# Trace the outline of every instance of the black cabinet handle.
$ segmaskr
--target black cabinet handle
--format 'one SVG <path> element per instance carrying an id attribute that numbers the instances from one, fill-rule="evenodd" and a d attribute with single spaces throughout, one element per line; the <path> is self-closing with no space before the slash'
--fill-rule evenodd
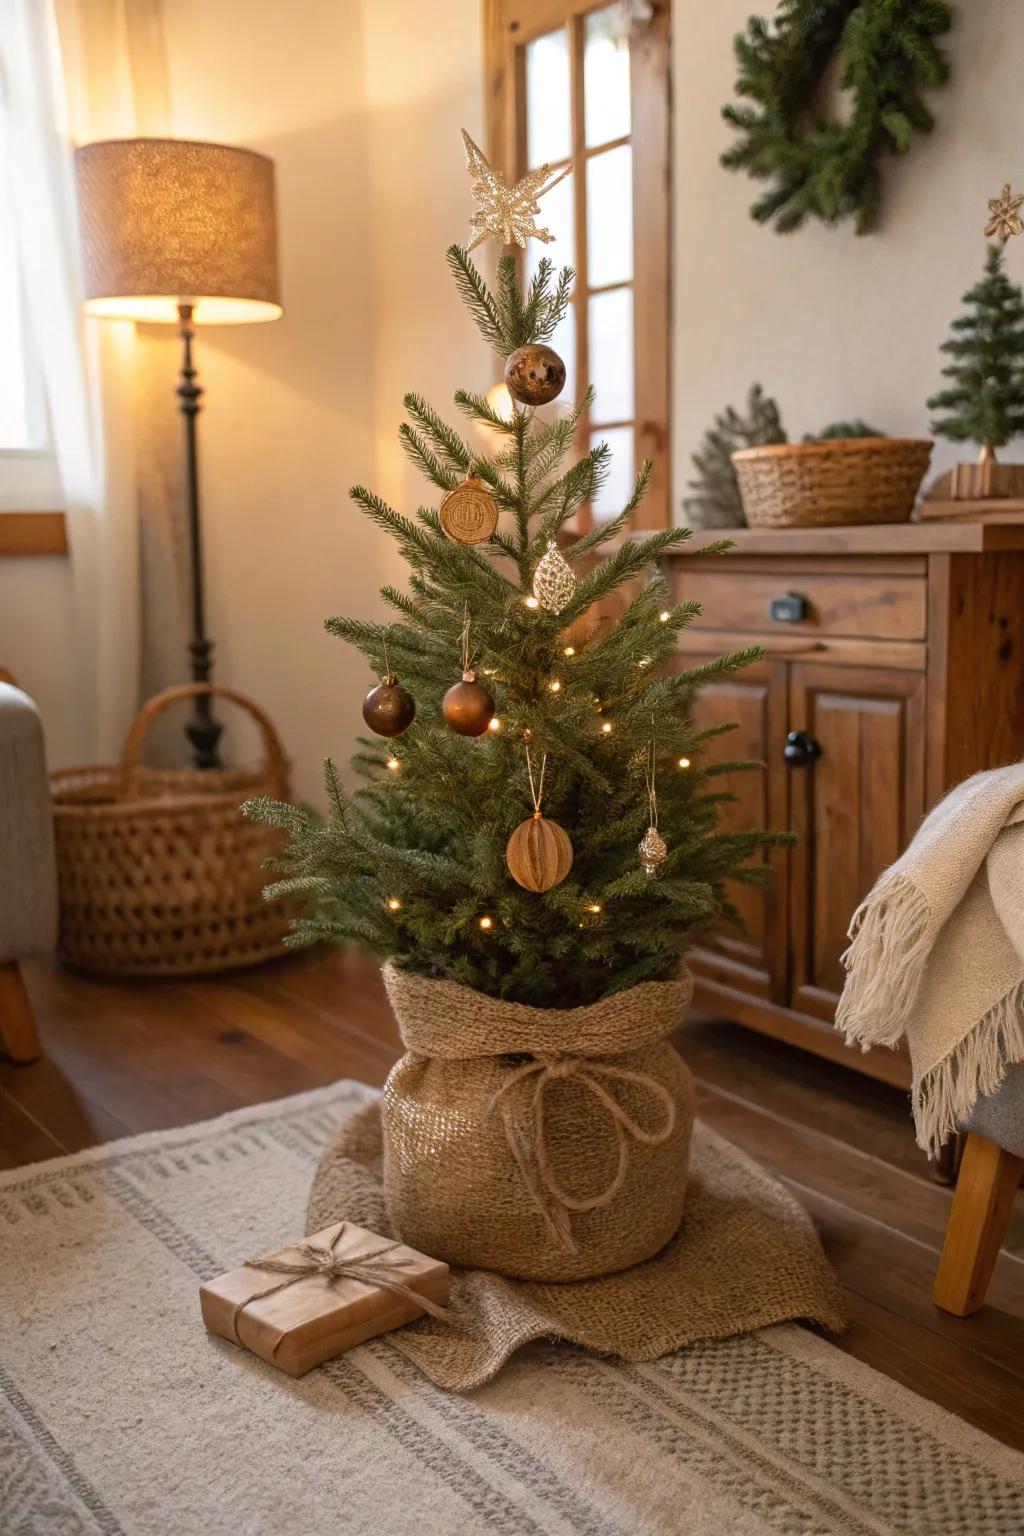
<path id="1" fill-rule="evenodd" d="M 798 623 L 804 621 L 808 616 L 810 606 L 807 598 L 799 593 L 790 592 L 770 600 L 770 618 L 775 622 Z"/>
<path id="2" fill-rule="evenodd" d="M 788 733 L 783 753 L 783 758 L 788 767 L 805 766 L 821 756 L 823 748 L 807 731 L 797 730 Z"/>

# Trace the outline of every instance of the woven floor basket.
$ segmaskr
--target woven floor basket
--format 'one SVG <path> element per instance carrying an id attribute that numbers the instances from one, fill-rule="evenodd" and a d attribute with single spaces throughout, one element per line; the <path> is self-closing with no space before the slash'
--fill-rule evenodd
<path id="1" fill-rule="evenodd" d="M 241 817 L 241 801 L 258 794 L 288 799 L 288 765 L 273 726 L 257 706 L 242 695 L 214 684 L 174 686 L 147 702 L 130 728 L 119 765 L 67 769 L 52 776 L 60 900 L 60 953 L 64 960 L 91 971 L 124 976 L 186 976 L 253 964 L 281 953 L 288 918 L 281 905 L 263 902 L 264 860 L 280 850 L 281 833 Z M 255 719 L 262 737 L 265 764 L 257 770 L 159 770 L 143 767 L 138 759 L 153 721 L 175 703 L 205 693 L 233 702 Z"/>
<path id="2" fill-rule="evenodd" d="M 801 444 L 772 445 L 740 450 L 732 455 L 747 523 L 753 527 L 799 527 L 904 522 L 912 513 L 918 489 L 929 462 L 932 446 L 929 440 L 885 438 L 848 438 Z"/>

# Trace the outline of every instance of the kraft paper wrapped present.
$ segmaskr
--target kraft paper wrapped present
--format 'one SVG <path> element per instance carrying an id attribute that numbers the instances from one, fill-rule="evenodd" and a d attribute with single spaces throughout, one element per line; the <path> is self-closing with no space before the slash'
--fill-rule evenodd
<path id="1" fill-rule="evenodd" d="M 301 1241 L 281 1247 L 200 1287 L 201 1314 L 208 1330 L 246 1348 L 294 1377 L 373 1337 L 399 1327 L 426 1313 L 445 1320 L 449 1288 L 449 1265 L 351 1223 L 341 1221 Z"/>

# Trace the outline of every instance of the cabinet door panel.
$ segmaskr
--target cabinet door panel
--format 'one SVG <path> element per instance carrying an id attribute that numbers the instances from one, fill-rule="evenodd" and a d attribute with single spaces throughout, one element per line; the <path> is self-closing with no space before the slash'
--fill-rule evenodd
<path id="1" fill-rule="evenodd" d="M 900 855 L 923 813 L 925 683 L 922 673 L 867 669 L 840 669 L 794 665 L 790 682 L 790 729 L 807 731 L 821 749 L 813 763 L 790 769 L 791 822 L 801 841 L 793 853 L 791 881 L 792 1005 L 817 1017 L 831 1018 L 843 984 L 842 954 L 852 913 L 883 869 Z"/>
<path id="2" fill-rule="evenodd" d="M 736 795 L 735 801 L 721 806 L 722 829 L 748 830 L 752 827 L 786 828 L 788 821 L 786 774 L 780 757 L 786 729 L 786 666 L 762 661 L 704 687 L 694 703 L 693 722 L 701 728 L 732 723 L 736 728 L 712 739 L 703 751 L 706 763 L 749 759 L 765 761 L 765 770 L 730 773 L 710 786 Z M 776 849 L 768 857 L 775 875 L 767 894 L 739 884 L 730 885 L 728 893 L 748 926 L 746 935 L 726 926 L 691 956 L 694 970 L 758 996 L 784 1002 L 787 982 L 786 849 Z M 678 662 L 680 668 L 708 659 L 689 655 Z"/>

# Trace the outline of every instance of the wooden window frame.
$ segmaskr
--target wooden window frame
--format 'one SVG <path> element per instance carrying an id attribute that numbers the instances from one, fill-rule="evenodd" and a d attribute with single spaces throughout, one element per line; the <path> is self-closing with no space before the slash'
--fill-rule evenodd
<path id="1" fill-rule="evenodd" d="M 630 39 L 633 167 L 634 293 L 635 463 L 651 458 L 654 467 L 647 493 L 634 521 L 638 528 L 664 528 L 671 524 L 669 416 L 670 260 L 670 96 L 669 65 L 670 0 L 655 0 L 653 18 L 635 29 Z M 573 177 L 585 177 L 582 60 L 585 15 L 604 8 L 609 0 L 484 0 L 487 133 L 491 161 L 506 177 L 519 177 L 526 169 L 525 48 L 535 37 L 569 26 L 573 124 Z M 587 380 L 586 269 L 587 256 L 582 197 L 576 197 L 576 269 L 583 294 L 577 319 L 577 381 L 581 389 Z M 590 422 L 581 424 L 582 441 L 589 439 Z"/>

